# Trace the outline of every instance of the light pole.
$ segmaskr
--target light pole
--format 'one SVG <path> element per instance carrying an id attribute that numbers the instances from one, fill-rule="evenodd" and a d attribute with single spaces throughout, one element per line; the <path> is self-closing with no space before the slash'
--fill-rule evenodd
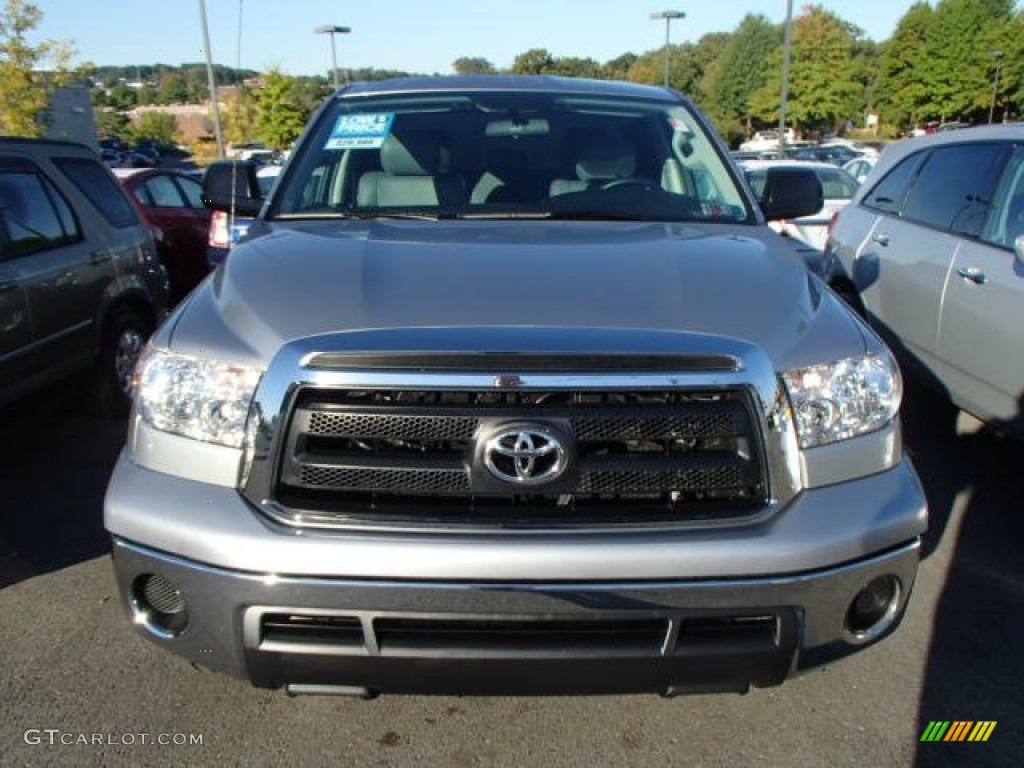
<path id="1" fill-rule="evenodd" d="M 335 35 L 340 34 L 347 34 L 351 32 L 351 28 L 342 26 L 330 25 L 324 25 L 314 28 L 315 34 L 326 34 L 330 35 L 331 41 L 332 69 L 333 83 L 335 90 L 339 87 L 335 40 Z"/>
<path id="2" fill-rule="evenodd" d="M 653 20 L 660 20 L 664 19 L 665 23 L 664 73 L 664 86 L 668 88 L 669 82 L 669 62 L 670 26 L 671 20 L 685 18 L 685 13 L 680 11 L 670 10 L 652 13 L 649 16 Z"/>
<path id="3" fill-rule="evenodd" d="M 786 119 L 788 107 L 789 75 L 791 55 L 792 23 L 792 0 L 787 0 L 787 11 L 784 29 L 784 50 L 780 104 L 779 139 L 779 156 L 785 158 Z"/>
<path id="4" fill-rule="evenodd" d="M 218 159 L 224 160 L 225 155 L 223 135 L 221 127 L 219 108 L 216 89 L 216 84 L 212 62 L 212 57 L 210 45 L 205 4 L 205 0 L 199 0 L 200 14 L 201 18 L 208 79 L 208 85 L 210 93 L 218 155 Z"/>
<path id="5" fill-rule="evenodd" d="M 992 97 L 988 120 L 989 125 L 993 123 L 994 111 L 996 103 L 1001 67 L 1001 60 L 1004 55 L 1003 51 L 996 50 L 991 52 L 991 56 L 996 59 L 996 68 L 994 78 Z"/>

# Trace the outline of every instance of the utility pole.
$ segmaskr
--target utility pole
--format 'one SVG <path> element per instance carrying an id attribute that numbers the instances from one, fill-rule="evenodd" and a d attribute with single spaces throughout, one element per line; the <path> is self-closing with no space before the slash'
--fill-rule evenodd
<path id="1" fill-rule="evenodd" d="M 660 20 L 664 19 L 665 23 L 664 67 L 664 85 L 667 89 L 669 85 L 670 41 L 670 28 L 671 20 L 685 18 L 686 13 L 679 11 L 669 10 L 649 14 L 652 20 Z"/>
<path id="2" fill-rule="evenodd" d="M 199 0 L 200 13 L 201 17 L 204 47 L 209 88 L 218 154 L 218 159 L 225 160 L 225 151 L 219 111 L 219 107 L 217 99 L 216 84 L 213 67 L 205 4 L 205 0 Z"/>

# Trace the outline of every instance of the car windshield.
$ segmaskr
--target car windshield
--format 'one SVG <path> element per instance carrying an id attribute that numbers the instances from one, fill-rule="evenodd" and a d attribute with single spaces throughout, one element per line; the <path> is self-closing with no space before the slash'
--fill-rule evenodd
<path id="1" fill-rule="evenodd" d="M 718 144 L 709 138 L 698 118 L 681 102 L 528 92 L 486 91 L 456 94 L 450 92 L 364 95 L 336 99 L 319 120 L 275 193 L 269 216 L 280 219 L 332 217 L 531 218 L 753 222 L 755 217 L 722 158 Z"/>

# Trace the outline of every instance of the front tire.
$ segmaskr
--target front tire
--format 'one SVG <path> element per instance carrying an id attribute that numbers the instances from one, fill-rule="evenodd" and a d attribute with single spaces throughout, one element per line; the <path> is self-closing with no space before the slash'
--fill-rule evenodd
<path id="1" fill-rule="evenodd" d="M 104 330 L 100 356 L 96 373 L 94 397 L 96 408 L 100 414 L 113 418 L 122 418 L 128 415 L 132 400 L 132 379 L 135 365 L 144 345 L 152 330 L 150 324 L 135 311 L 124 309 L 116 312 L 109 320 Z"/>

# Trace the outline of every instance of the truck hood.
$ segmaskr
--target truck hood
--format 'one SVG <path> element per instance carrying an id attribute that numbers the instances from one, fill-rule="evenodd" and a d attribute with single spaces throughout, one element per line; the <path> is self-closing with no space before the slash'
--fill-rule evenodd
<path id="1" fill-rule="evenodd" d="M 760 346 L 779 367 L 863 354 L 865 342 L 848 313 L 809 273 L 793 246 L 765 227 L 617 222 L 373 221 L 303 222 L 262 226 L 265 233 L 235 249 L 220 270 L 196 293 L 175 320 L 172 346 L 179 349 L 231 349 L 229 356 L 265 365 L 285 343 L 324 334 L 395 329 L 479 329 L 472 342 L 479 351 L 510 351 L 491 346 L 506 343 L 509 335 L 488 329 L 532 329 L 548 335 L 570 328 L 674 332 L 726 337 Z"/>

